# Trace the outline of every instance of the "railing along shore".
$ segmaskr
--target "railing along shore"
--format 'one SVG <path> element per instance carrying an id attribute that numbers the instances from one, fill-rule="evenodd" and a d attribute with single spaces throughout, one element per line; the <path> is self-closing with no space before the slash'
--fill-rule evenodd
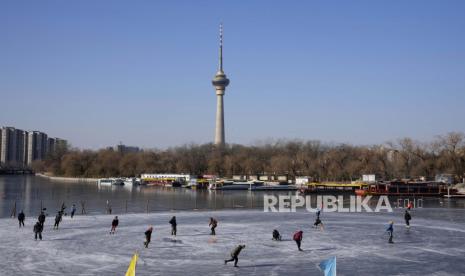
<path id="1" fill-rule="evenodd" d="M 67 177 L 63 177 L 51 176 L 39 173 L 37 173 L 34 175 L 47 178 L 51 180 L 67 182 L 74 183 L 79 183 L 83 182 L 88 183 L 93 183 L 97 184 L 98 182 L 98 178 L 81 178 Z"/>

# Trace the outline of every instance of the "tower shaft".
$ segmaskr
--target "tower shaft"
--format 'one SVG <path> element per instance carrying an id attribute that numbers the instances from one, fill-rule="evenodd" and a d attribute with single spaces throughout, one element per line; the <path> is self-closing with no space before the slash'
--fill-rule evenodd
<path id="1" fill-rule="evenodd" d="M 216 116 L 216 120 L 215 143 L 217 145 L 224 145 L 225 143 L 225 139 L 224 118 L 224 110 L 223 93 L 219 94 L 217 94 L 217 105 Z"/>

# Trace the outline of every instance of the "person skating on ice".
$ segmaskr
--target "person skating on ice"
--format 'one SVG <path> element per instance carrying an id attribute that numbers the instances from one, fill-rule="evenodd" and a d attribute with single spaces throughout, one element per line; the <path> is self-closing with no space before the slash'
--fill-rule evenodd
<path id="1" fill-rule="evenodd" d="M 390 221 L 387 229 L 385 230 L 388 232 L 389 236 L 389 241 L 387 242 L 391 243 L 395 243 L 393 241 L 393 233 L 394 229 L 393 228 L 394 222 L 392 221 Z"/>
<path id="2" fill-rule="evenodd" d="M 72 206 L 72 210 L 70 215 L 72 219 L 74 216 L 76 211 L 76 207 L 74 203 Z"/>
<path id="3" fill-rule="evenodd" d="M 410 212 L 407 210 L 405 210 L 404 217 L 407 229 L 408 228 L 410 228 L 410 221 L 412 218 Z"/>
<path id="4" fill-rule="evenodd" d="M 303 231 L 299 230 L 300 231 L 295 232 L 293 236 L 293 239 L 296 243 L 299 251 L 304 251 L 301 248 L 301 244 L 303 237 Z"/>
<path id="5" fill-rule="evenodd" d="M 35 234 L 35 240 L 37 240 L 38 236 L 40 240 L 42 240 L 42 234 L 43 228 L 43 224 L 41 224 L 38 220 L 34 226 L 33 230 Z"/>
<path id="6" fill-rule="evenodd" d="M 225 260 L 224 262 L 225 266 L 228 262 L 234 261 L 234 267 L 237 267 L 238 261 L 239 260 L 238 257 L 243 248 L 245 248 L 245 245 L 238 245 L 231 253 L 231 259 Z"/>
<path id="7" fill-rule="evenodd" d="M 217 220 L 212 217 L 210 217 L 210 220 L 209 225 L 211 228 L 211 234 L 209 235 L 216 235 L 215 228 L 216 228 L 218 223 Z"/>
<path id="8" fill-rule="evenodd" d="M 24 228 L 25 224 L 24 223 L 25 219 L 25 215 L 23 211 L 21 210 L 21 211 L 18 215 L 18 219 L 20 229 L 22 225 Z"/>
<path id="9" fill-rule="evenodd" d="M 112 222 L 111 231 L 110 229 L 110 234 L 115 234 L 117 226 L 118 226 L 119 222 L 118 216 L 115 216 L 115 217 Z"/>
<path id="10" fill-rule="evenodd" d="M 56 216 L 55 218 L 55 222 L 53 230 L 54 229 L 58 229 L 59 225 L 62 220 L 62 213 L 63 212 L 59 211 Z"/>
<path id="11" fill-rule="evenodd" d="M 176 216 L 173 216 L 169 222 L 170 223 L 172 228 L 171 233 L 171 235 L 176 236 L 177 231 L 177 227 Z"/>
<path id="12" fill-rule="evenodd" d="M 147 231 L 144 232 L 146 240 L 144 243 L 145 248 L 148 248 L 148 246 L 151 240 L 152 230 L 153 232 L 153 228 L 154 227 L 150 226 Z"/>
<path id="13" fill-rule="evenodd" d="M 38 217 L 38 222 L 43 226 L 45 222 L 46 217 L 44 212 L 42 210 L 40 214 Z"/>

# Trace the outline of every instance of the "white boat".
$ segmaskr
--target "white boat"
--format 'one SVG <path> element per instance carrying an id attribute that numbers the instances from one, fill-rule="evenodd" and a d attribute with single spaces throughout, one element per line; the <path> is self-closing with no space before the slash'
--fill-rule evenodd
<path id="1" fill-rule="evenodd" d="M 287 185 L 269 185 L 257 186 L 253 186 L 248 190 L 255 191 L 293 191 L 297 190 L 297 187 L 294 185 L 289 185 L 285 184 Z"/>
<path id="2" fill-rule="evenodd" d="M 130 178 L 125 178 L 124 181 L 123 180 L 125 186 L 132 186 L 136 184 L 136 179 L 134 178 L 128 177 Z"/>
<path id="3" fill-rule="evenodd" d="M 124 185 L 124 183 L 122 179 L 116 178 L 103 178 L 98 180 L 98 185 L 101 186 L 105 186 L 120 185 Z"/>
<path id="4" fill-rule="evenodd" d="M 197 185 L 197 179 L 195 178 L 191 178 L 190 180 L 185 187 L 185 188 L 192 189 L 196 189 Z"/>
<path id="5" fill-rule="evenodd" d="M 109 186 L 113 185 L 114 180 L 110 178 L 102 178 L 104 179 L 99 179 L 98 181 L 98 185 L 101 186 Z"/>
<path id="6" fill-rule="evenodd" d="M 209 188 L 213 190 L 250 190 L 254 187 L 258 187 L 263 186 L 264 182 L 262 181 L 254 181 L 242 182 L 228 181 L 224 181 L 224 182 L 216 184 L 211 184 Z"/>

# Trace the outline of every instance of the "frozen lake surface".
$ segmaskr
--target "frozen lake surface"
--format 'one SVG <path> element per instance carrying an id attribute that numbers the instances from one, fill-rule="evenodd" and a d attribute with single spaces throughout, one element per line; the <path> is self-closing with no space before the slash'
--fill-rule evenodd
<path id="1" fill-rule="evenodd" d="M 326 226 L 323 231 L 311 228 L 316 215 L 307 212 L 289 213 L 267 213 L 257 210 L 246 210 L 187 212 L 171 212 L 144 214 L 119 214 L 120 222 L 116 235 L 108 235 L 113 216 L 108 215 L 65 217 L 59 230 L 53 230 L 53 214 L 46 220 L 43 241 L 34 241 L 32 227 L 36 218 L 26 217 L 26 227 L 18 230 L 17 219 L 0 219 L 0 275 L 124 275 L 134 250 L 139 250 L 140 256 L 137 268 L 137 275 L 323 275 L 317 265 L 323 260 L 331 256 L 337 256 L 338 275 L 463 275 L 465 268 L 465 218 L 463 209 L 427 208 L 413 210 L 412 227 L 408 232 L 404 226 L 402 209 L 391 213 L 323 213 L 321 217 Z M 225 266 L 223 260 L 228 257 L 232 249 L 241 242 L 247 245 L 240 255 L 239 268 L 234 268 L 231 262 Z M 172 215 L 177 215 L 178 235 L 175 242 L 171 239 L 168 221 Z M 300 253 L 291 239 L 294 232 L 299 229 L 304 231 L 302 247 L 304 251 Z M 395 220 L 394 244 L 388 244 L 385 230 L 388 220 Z M 155 226 L 152 241 L 148 249 L 143 248 L 144 232 L 149 225 Z M 208 220 L 211 215 L 219 220 L 216 238 L 209 235 Z M 278 229 L 284 238 L 282 242 L 271 241 L 272 229 Z"/>

